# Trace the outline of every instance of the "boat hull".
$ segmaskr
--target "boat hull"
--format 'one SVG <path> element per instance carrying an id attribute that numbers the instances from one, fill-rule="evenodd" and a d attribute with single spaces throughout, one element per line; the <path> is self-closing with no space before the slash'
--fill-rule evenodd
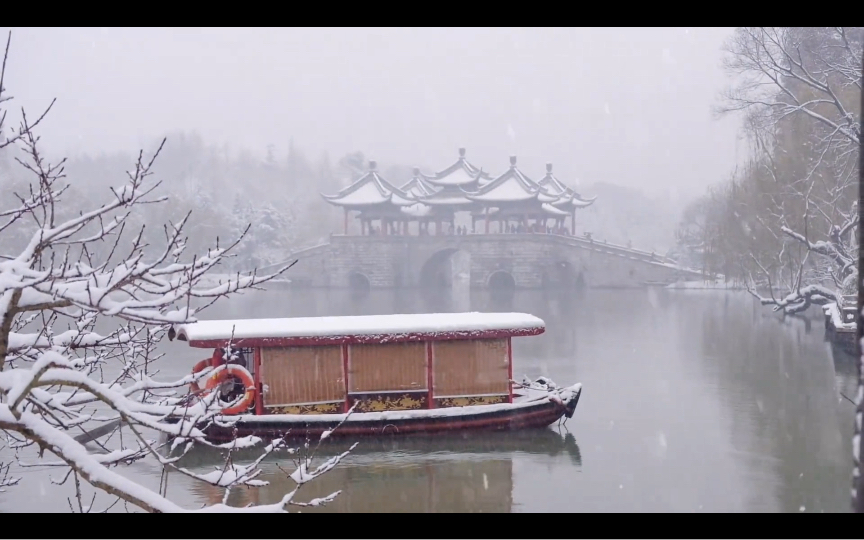
<path id="1" fill-rule="evenodd" d="M 457 407 L 436 410 L 396 411 L 381 413 L 357 413 L 349 415 L 251 415 L 233 417 L 231 427 L 211 424 L 204 429 L 207 438 L 215 442 L 230 441 L 236 437 L 255 436 L 266 439 L 287 438 L 320 438 L 323 433 L 330 432 L 329 437 L 366 437 L 490 431 L 505 431 L 544 428 L 558 421 L 563 417 L 572 418 L 581 395 L 581 384 L 545 397 L 522 403 Z"/>

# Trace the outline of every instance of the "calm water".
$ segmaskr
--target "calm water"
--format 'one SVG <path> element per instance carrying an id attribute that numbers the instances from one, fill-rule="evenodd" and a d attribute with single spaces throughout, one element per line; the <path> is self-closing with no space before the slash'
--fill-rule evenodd
<path id="1" fill-rule="evenodd" d="M 543 336 L 514 339 L 514 377 L 547 375 L 560 384 L 583 383 L 584 392 L 575 415 L 560 432 L 555 428 L 539 433 L 362 442 L 343 465 L 301 491 L 303 500 L 342 488 L 343 493 L 330 507 L 314 511 L 660 512 L 848 512 L 853 406 L 839 396 L 855 394 L 855 362 L 824 343 L 821 321 L 781 320 L 743 294 L 709 291 L 592 291 L 571 295 L 520 292 L 509 299 L 455 292 L 423 297 L 418 293 L 373 292 L 361 297 L 333 291 L 274 291 L 249 294 L 221 305 L 222 312 L 210 311 L 211 318 L 367 314 L 440 311 L 525 311 L 544 318 L 548 328 Z M 60 470 L 27 469 L 24 485 L 0 495 L 2 511 L 66 511 L 68 490 L 48 486 Z M 274 502 L 294 486 L 272 462 L 267 463 L 265 478 L 272 484 L 259 490 L 238 490 L 230 496 L 229 504 Z M 219 501 L 222 494 L 172 473 L 168 496 L 189 507 Z M 163 367 L 164 377 L 183 374 L 205 353 L 174 342 L 165 347 L 170 356 Z M 127 473 L 148 486 L 158 487 L 160 468 L 147 460 L 127 468 Z M 198 452 L 185 465 L 196 470 L 212 470 L 220 460 L 210 452 Z M 345 450 L 347 442 L 322 448 L 324 454 Z"/>

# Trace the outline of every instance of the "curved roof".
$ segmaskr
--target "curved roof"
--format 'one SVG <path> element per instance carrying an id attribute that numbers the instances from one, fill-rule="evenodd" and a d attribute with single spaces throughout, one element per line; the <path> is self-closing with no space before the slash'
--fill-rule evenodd
<path id="1" fill-rule="evenodd" d="M 590 206 L 596 199 L 596 197 L 588 199 L 581 197 L 581 195 L 555 177 L 552 172 L 552 163 L 546 163 L 546 175 L 537 183 L 543 190 L 546 195 L 544 199 L 542 196 L 541 199 L 557 207 L 567 207 L 580 208 Z"/>
<path id="2" fill-rule="evenodd" d="M 561 216 L 569 216 L 569 212 L 562 210 L 551 205 L 547 203 L 545 203 L 540 206 L 544 212 L 552 215 Z"/>
<path id="3" fill-rule="evenodd" d="M 362 208 L 389 203 L 399 206 L 404 206 L 416 204 L 416 200 L 409 194 L 389 183 L 376 171 L 376 161 L 370 161 L 368 172 L 352 184 L 333 195 L 320 194 L 324 199 L 331 204 L 344 207 Z"/>
<path id="4" fill-rule="evenodd" d="M 538 199 L 538 195 L 543 195 L 543 190 L 539 185 L 521 172 L 516 166 L 516 157 L 511 155 L 510 160 L 511 166 L 505 173 L 479 187 L 479 189 L 465 195 L 469 200 L 488 203 L 517 202 Z"/>
<path id="5" fill-rule="evenodd" d="M 582 199 L 578 193 L 574 193 L 571 197 L 562 197 L 556 202 L 550 203 L 556 207 L 563 208 L 571 207 L 574 208 L 584 208 L 592 205 L 597 198 L 596 196 L 589 199 Z"/>
<path id="6" fill-rule="evenodd" d="M 434 176 L 427 179 L 429 183 L 439 186 L 472 186 L 481 181 L 491 179 L 488 174 L 484 173 L 481 169 L 468 162 L 465 156 L 465 148 L 460 148 L 457 161 L 445 169 L 436 173 Z"/>
<path id="7" fill-rule="evenodd" d="M 414 175 L 407 183 L 400 187 L 400 190 L 414 198 L 420 198 L 429 196 L 434 194 L 438 189 L 437 187 L 430 184 L 427 179 L 420 171 L 419 167 L 415 167 L 413 171 Z"/>

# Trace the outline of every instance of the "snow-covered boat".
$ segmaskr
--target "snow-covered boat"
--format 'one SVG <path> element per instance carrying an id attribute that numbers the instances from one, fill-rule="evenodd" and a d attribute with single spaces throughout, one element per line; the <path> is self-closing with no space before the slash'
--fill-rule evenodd
<path id="1" fill-rule="evenodd" d="M 225 406 L 222 413 L 230 423 L 212 422 L 204 431 L 210 439 L 221 440 L 252 435 L 263 437 L 295 436 L 302 437 L 381 435 L 542 428 L 573 415 L 581 393 L 581 384 L 561 388 L 547 379 L 513 381 L 512 337 L 541 335 L 546 328 L 542 319 L 522 313 L 448 313 L 432 314 L 201 321 L 177 328 L 177 338 L 193 347 L 213 349 L 212 356 L 195 364 L 193 374 L 214 368 L 203 389 L 193 382 L 191 393 L 194 397 L 218 391 Z"/>

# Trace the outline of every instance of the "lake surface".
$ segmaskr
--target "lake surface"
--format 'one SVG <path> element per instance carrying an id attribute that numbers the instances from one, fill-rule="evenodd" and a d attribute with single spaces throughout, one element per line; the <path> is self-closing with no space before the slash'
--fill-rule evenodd
<path id="1" fill-rule="evenodd" d="M 355 293 L 275 290 L 248 294 L 220 304 L 206 318 L 373 314 L 442 311 L 522 311 L 544 318 L 548 330 L 541 336 L 514 339 L 514 378 L 548 376 L 559 384 L 583 383 L 584 391 L 574 417 L 560 430 L 554 427 L 539 433 L 363 441 L 337 469 L 301 490 L 303 500 L 341 489 L 343 493 L 329 507 L 303 511 L 459 512 L 846 512 L 849 508 L 853 406 L 840 395 L 854 396 L 857 376 L 854 359 L 834 350 L 824 340 L 822 320 L 781 319 L 743 293 L 711 291 L 623 290 L 591 290 L 573 294 L 522 292 L 503 298 L 464 291 L 424 294 L 417 291 Z M 41 466 L 26 470 L 23 485 L 0 494 L 0 511 L 69 511 L 66 499 L 73 489 L 52 487 L 48 480 L 63 473 Z M 262 478 L 272 485 L 256 490 L 238 489 L 229 496 L 229 504 L 274 503 L 295 486 L 271 459 Z M 221 501 L 223 493 L 173 473 L 169 478 L 169 497 L 188 507 Z M 208 352 L 166 342 L 162 377 L 180 376 Z M 155 489 L 159 484 L 161 468 L 147 459 L 124 469 L 126 474 Z M 203 472 L 220 464 L 218 455 L 200 451 L 185 462 L 188 467 Z M 344 451 L 350 443 L 337 441 L 321 448 L 321 455 Z"/>

